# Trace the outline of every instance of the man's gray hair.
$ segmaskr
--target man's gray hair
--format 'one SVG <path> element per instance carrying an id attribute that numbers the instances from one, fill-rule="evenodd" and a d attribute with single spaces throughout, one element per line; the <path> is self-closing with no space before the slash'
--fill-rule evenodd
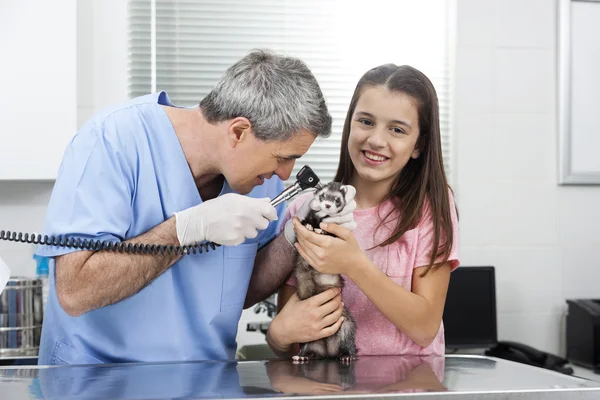
<path id="1" fill-rule="evenodd" d="M 304 129 L 316 136 L 325 137 L 330 136 L 332 121 L 323 94 L 316 79 L 305 63 L 296 58 L 277 55 L 265 50 L 254 50 L 226 70 L 224 75 L 213 89 L 200 103 L 201 110 L 208 122 L 215 123 L 238 117 L 245 117 L 252 123 L 254 135 L 262 141 L 276 140 L 287 140 Z"/>

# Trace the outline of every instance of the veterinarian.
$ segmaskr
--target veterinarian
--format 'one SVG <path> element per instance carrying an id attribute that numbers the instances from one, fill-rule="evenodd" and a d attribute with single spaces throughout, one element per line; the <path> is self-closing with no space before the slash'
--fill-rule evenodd
<path id="1" fill-rule="evenodd" d="M 288 257 L 291 249 L 284 236 L 274 240 L 285 205 L 273 208 L 268 201 L 284 189 L 282 181 L 289 178 L 296 159 L 306 153 L 316 137 L 330 135 L 331 118 L 318 83 L 306 65 L 299 60 L 256 50 L 232 65 L 210 93 L 196 107 L 186 108 L 174 106 L 165 92 L 146 95 L 99 112 L 83 125 L 67 146 L 47 210 L 44 234 L 97 240 L 168 245 L 189 245 L 208 240 L 224 245 L 206 253 L 181 256 L 162 254 L 145 255 L 42 246 L 37 253 L 51 258 L 49 297 L 44 319 L 38 364 L 74 364 L 173 361 L 234 358 L 237 329 L 252 272 L 259 278 L 264 271 L 276 271 L 278 257 Z M 270 281 L 253 281 L 248 293 L 251 298 L 263 299 L 287 278 L 273 273 Z M 339 223 L 353 223 L 352 213 L 342 214 Z"/>

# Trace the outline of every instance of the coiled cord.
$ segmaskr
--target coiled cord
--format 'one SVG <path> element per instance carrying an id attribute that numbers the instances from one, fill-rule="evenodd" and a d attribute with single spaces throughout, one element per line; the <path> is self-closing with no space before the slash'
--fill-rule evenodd
<path id="1" fill-rule="evenodd" d="M 102 251 L 110 251 L 123 253 L 142 254 L 165 254 L 186 255 L 207 252 L 211 249 L 213 250 L 221 245 L 212 242 L 202 243 L 183 246 L 131 243 L 113 242 L 88 239 L 74 238 L 60 235 L 58 236 L 52 236 L 37 234 L 32 234 L 17 232 L 6 231 L 2 230 L 0 233 L 0 240 L 25 243 L 73 248 L 85 250 Z"/>

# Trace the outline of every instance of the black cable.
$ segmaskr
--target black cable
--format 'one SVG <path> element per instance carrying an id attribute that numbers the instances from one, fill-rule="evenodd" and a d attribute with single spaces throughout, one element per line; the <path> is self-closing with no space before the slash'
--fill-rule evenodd
<path id="1" fill-rule="evenodd" d="M 0 233 L 0 240 L 25 243 L 73 248 L 85 250 L 102 251 L 110 251 L 137 254 L 165 254 L 186 255 L 207 252 L 211 249 L 213 250 L 221 245 L 213 242 L 201 243 L 193 245 L 180 246 L 134 243 L 112 242 L 88 239 L 74 238 L 66 236 L 52 236 L 37 234 L 32 234 L 17 232 L 6 231 L 2 230 Z"/>

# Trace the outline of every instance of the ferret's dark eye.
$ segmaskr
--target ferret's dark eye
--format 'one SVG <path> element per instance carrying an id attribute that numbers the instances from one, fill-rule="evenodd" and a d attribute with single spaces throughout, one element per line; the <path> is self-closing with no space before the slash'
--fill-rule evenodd
<path id="1" fill-rule="evenodd" d="M 342 202 L 338 199 L 336 199 L 336 204 L 338 207 L 341 203 Z"/>

